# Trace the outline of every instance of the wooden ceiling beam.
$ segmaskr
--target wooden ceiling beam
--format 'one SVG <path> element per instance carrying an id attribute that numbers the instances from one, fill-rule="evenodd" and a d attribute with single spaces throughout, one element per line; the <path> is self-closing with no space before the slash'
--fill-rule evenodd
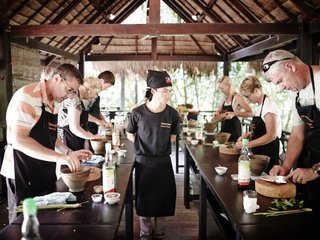
<path id="1" fill-rule="evenodd" d="M 152 56 L 151 54 L 114 54 L 94 55 L 93 54 L 85 56 L 85 61 L 153 61 Z M 182 55 L 176 54 L 170 55 L 158 54 L 157 57 L 157 61 L 211 61 L 209 62 L 216 61 L 221 61 L 223 60 L 221 56 L 217 55 Z"/>
<path id="2" fill-rule="evenodd" d="M 296 40 L 298 36 L 275 36 L 273 37 L 268 39 L 252 45 L 248 47 L 242 49 L 229 55 L 228 60 L 231 61 L 229 62 L 238 60 L 252 55 L 256 55 L 269 49 L 274 48 L 275 48 L 286 45 Z"/>
<path id="3" fill-rule="evenodd" d="M 20 11 L 23 7 L 27 5 L 30 0 L 28 0 L 22 1 L 18 7 L 14 10 L 12 12 L 6 19 L 3 19 L 3 16 L 7 16 L 6 15 L 13 7 L 17 2 L 21 2 L 20 1 L 16 0 L 8 0 L 3 4 L 2 5 L 0 11 L 0 22 L 4 22 L 4 23 L 8 21 L 13 18 L 14 15 Z"/>
<path id="4" fill-rule="evenodd" d="M 224 22 L 220 17 L 220 16 L 215 13 L 212 9 L 213 8 L 209 8 L 204 4 L 206 3 L 202 3 L 197 1 L 195 3 L 210 17 L 213 22 L 220 23 Z M 229 37 L 239 45 L 243 47 L 246 45 L 240 36 L 231 36 Z M 226 14 L 223 9 L 222 10 L 217 4 L 217 8 L 221 9 L 220 10 L 221 11 L 225 13 L 226 15 L 231 20 L 229 21 L 233 21 L 233 19 L 231 18 Z"/>
<path id="5" fill-rule="evenodd" d="M 206 53 L 202 46 L 201 45 L 194 36 L 190 35 L 190 37 L 201 51 L 203 54 L 207 54 Z"/>
<path id="6" fill-rule="evenodd" d="M 176 3 L 169 0 L 164 0 L 168 6 L 180 16 L 185 22 L 189 23 L 193 23 L 195 22 L 189 14 L 185 12 L 182 8 L 176 5 Z M 217 51 L 222 55 L 226 53 L 228 51 L 212 36 L 208 35 L 207 37 L 215 44 L 216 48 Z"/>
<path id="7" fill-rule="evenodd" d="M 56 48 L 46 44 L 40 42 L 34 39 L 16 38 L 11 38 L 10 41 L 11 42 L 24 46 L 28 47 L 29 48 L 36 49 L 52 54 L 60 56 L 63 56 L 67 58 L 75 61 L 79 61 L 79 56 L 77 55 L 72 54 L 66 51 L 59 49 L 61 48 Z"/>
<path id="8" fill-rule="evenodd" d="M 298 8 L 309 18 L 314 18 L 319 16 L 313 11 L 313 9 L 308 6 L 303 2 L 305 1 L 297 0 L 291 0 L 292 3 Z"/>
<path id="9" fill-rule="evenodd" d="M 293 14 L 288 10 L 288 9 L 284 7 L 282 3 L 278 0 L 275 0 L 275 2 L 280 9 L 292 20 L 290 21 L 295 20 L 298 18 Z"/>
<path id="10" fill-rule="evenodd" d="M 261 23 L 261 21 L 253 12 L 249 10 L 245 4 L 238 0 L 231 0 L 233 1 L 228 0 L 229 3 L 231 4 L 243 14 L 250 22 L 255 23 Z"/>
<path id="11" fill-rule="evenodd" d="M 240 24 L 234 23 L 187 23 L 185 24 L 90 24 L 50 25 L 23 25 L 11 26 L 11 30 L 10 37 L 33 37 L 38 36 L 38 37 L 67 36 L 99 36 L 122 35 L 191 35 L 237 35 L 241 34 L 254 35 L 269 35 L 273 34 L 284 35 L 298 34 L 298 23 L 262 23 L 264 24 L 256 23 L 244 23 Z"/>

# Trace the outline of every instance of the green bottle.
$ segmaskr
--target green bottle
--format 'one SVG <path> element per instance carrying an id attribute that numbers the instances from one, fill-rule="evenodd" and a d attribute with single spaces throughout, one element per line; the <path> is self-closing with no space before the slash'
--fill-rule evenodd
<path id="1" fill-rule="evenodd" d="M 39 233 L 39 222 L 37 216 L 37 209 L 36 202 L 31 198 L 26 198 L 23 202 L 23 214 L 24 218 L 21 229 L 22 236 L 21 240 L 42 240 L 42 239 Z"/>

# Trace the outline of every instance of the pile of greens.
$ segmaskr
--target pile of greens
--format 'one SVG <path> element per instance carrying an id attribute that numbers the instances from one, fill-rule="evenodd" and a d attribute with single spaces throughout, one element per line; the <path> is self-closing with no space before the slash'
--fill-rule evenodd
<path id="1" fill-rule="evenodd" d="M 289 198 L 291 199 L 275 199 L 271 202 L 274 206 L 269 207 L 269 211 L 265 212 L 254 213 L 254 215 L 263 215 L 267 217 L 278 216 L 291 214 L 307 212 L 311 212 L 313 210 L 310 208 L 304 208 L 304 201 L 302 200 L 298 200 L 294 198 Z"/>

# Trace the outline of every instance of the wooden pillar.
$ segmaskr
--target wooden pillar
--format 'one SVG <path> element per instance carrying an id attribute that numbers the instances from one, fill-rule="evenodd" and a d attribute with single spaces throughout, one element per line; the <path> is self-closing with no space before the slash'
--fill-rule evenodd
<path id="1" fill-rule="evenodd" d="M 230 66 L 230 61 L 229 63 L 228 58 L 226 54 L 224 56 L 223 74 L 223 76 L 229 76 Z"/>
<path id="2" fill-rule="evenodd" d="M 120 110 L 124 110 L 125 108 L 125 72 L 123 71 L 121 71 L 121 99 Z"/>
<path id="3" fill-rule="evenodd" d="M 300 18 L 298 19 L 299 25 L 299 34 L 297 44 L 297 52 L 296 54 L 304 63 L 308 64 L 312 64 L 313 47 L 312 40 L 312 36 L 309 30 L 309 23 Z"/>
<path id="4" fill-rule="evenodd" d="M 8 34 L 5 29 L 6 29 L 6 25 L 2 24 L 0 24 L 0 127 L 5 127 L 6 123 L 5 121 L 6 111 L 9 102 L 12 96 L 12 76 L 11 55 L 11 46 L 9 41 Z"/>
<path id="5" fill-rule="evenodd" d="M 155 24 L 159 24 L 160 22 L 160 0 L 149 0 L 149 23 Z M 156 61 L 157 59 L 157 38 L 152 38 L 151 42 L 152 46 L 151 45 L 152 53 L 151 51 L 152 59 L 152 60 Z"/>
<path id="6" fill-rule="evenodd" d="M 79 66 L 79 70 L 82 75 L 83 79 L 84 78 L 85 68 L 85 52 L 83 51 L 79 53 L 80 57 Z"/>

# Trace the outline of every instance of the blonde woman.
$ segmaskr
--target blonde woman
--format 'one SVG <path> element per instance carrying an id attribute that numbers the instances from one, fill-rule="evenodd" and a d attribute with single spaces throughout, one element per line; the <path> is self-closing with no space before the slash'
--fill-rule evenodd
<path id="1" fill-rule="evenodd" d="M 250 138 L 249 146 L 254 154 L 261 154 L 269 156 L 270 158 L 269 164 L 266 171 L 268 172 L 273 166 L 279 164 L 279 152 L 282 148 L 280 140 L 282 128 L 281 127 L 281 117 L 279 109 L 275 103 L 272 98 L 264 94 L 260 81 L 254 76 L 251 76 L 244 79 L 240 87 L 240 93 L 253 103 L 258 105 L 257 111 L 255 112 L 250 128 L 251 132 L 244 134 L 242 137 L 241 136 L 236 144 L 237 148 L 242 148 L 242 138 Z"/>
<path id="2" fill-rule="evenodd" d="M 96 98 L 98 94 L 102 89 L 101 83 L 99 79 L 94 77 L 89 77 L 84 79 L 83 85 L 80 86 L 78 94 L 71 99 L 67 99 L 63 101 L 62 106 L 59 112 L 58 121 L 59 127 L 63 129 L 62 134 L 62 138 L 64 143 L 72 150 L 83 149 L 85 144 L 85 139 L 93 139 L 99 137 L 87 130 L 87 125 L 88 121 L 96 123 L 98 125 L 105 126 L 106 122 L 95 117 L 94 117 L 86 110 L 82 101 L 84 99 L 88 100 Z"/>
<path id="3" fill-rule="evenodd" d="M 226 115 L 225 119 L 221 122 L 221 132 L 227 132 L 231 134 L 229 141 L 236 141 L 242 135 L 241 124 L 239 117 L 250 117 L 254 114 L 251 108 L 247 103 L 244 98 L 244 97 L 234 91 L 233 86 L 231 80 L 228 76 L 223 76 L 218 82 L 218 87 L 221 92 L 224 96 L 219 107 L 217 113 L 216 111 L 214 115 L 216 116 L 222 113 Z"/>

